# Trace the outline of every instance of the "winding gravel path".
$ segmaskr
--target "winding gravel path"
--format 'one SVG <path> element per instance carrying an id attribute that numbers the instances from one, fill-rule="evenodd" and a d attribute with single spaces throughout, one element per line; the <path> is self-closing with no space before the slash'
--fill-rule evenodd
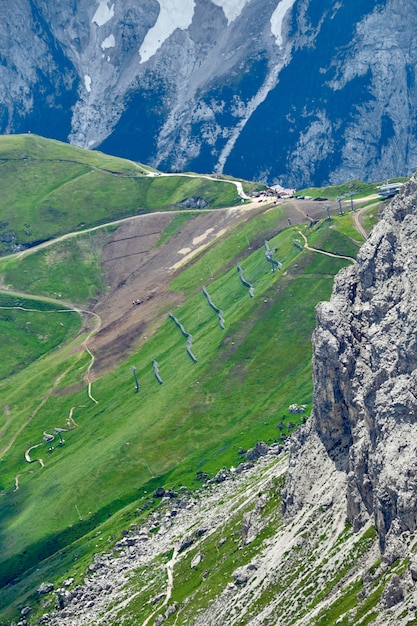
<path id="1" fill-rule="evenodd" d="M 173 583 L 173 577 L 174 569 L 178 554 L 178 541 L 174 547 L 172 556 L 170 560 L 166 565 L 167 577 L 167 585 L 165 594 L 165 598 L 163 604 L 159 607 L 152 613 L 148 616 L 142 624 L 142 626 L 146 626 L 155 615 L 161 611 L 159 610 L 167 605 L 172 595 Z"/>
<path id="2" fill-rule="evenodd" d="M 361 221 L 362 215 L 370 208 L 368 207 L 363 207 L 354 213 L 354 221 L 355 227 L 365 240 L 368 238 L 368 234 L 364 227 L 363 226 Z"/>
<path id="3" fill-rule="evenodd" d="M 299 230 L 297 231 L 303 239 L 304 241 L 304 245 L 303 247 L 308 250 L 313 252 L 318 253 L 335 258 L 345 259 L 355 263 L 356 261 L 353 257 L 341 255 L 338 255 L 338 254 L 325 251 L 315 248 L 311 247 L 308 245 L 308 241 L 304 234 L 300 231 Z"/>
<path id="4" fill-rule="evenodd" d="M 75 312 L 81 315 L 82 319 L 86 319 L 82 316 L 92 316 L 95 320 L 95 324 L 86 337 L 82 344 L 83 349 L 80 354 L 85 350 L 90 356 L 90 361 L 85 376 L 87 384 L 87 394 L 90 400 L 96 404 L 99 403 L 92 394 L 92 381 L 90 376 L 92 368 L 94 364 L 95 358 L 88 345 L 89 340 L 101 329 L 101 319 L 98 314 L 78 307 L 70 303 L 44 296 L 38 296 L 2 288 L 0 292 L 5 294 L 23 298 L 36 300 L 66 306 L 67 308 L 48 312 L 33 308 L 28 309 L 19 305 L 10 307 L 0 307 L 2 309 L 14 309 L 23 310 L 31 312 L 57 313 L 62 313 Z M 46 403 L 60 382 L 74 367 L 74 362 L 59 375 L 38 405 L 18 429 L 6 445 L 4 445 L 0 451 L 0 458 L 2 458 L 10 449 L 18 437 Z M 37 445 L 30 447 L 25 453 L 25 457 L 28 462 L 33 462 L 30 458 L 30 450 L 34 449 Z M 73 417 L 71 408 L 69 420 Z M 43 465 L 43 461 L 38 459 L 36 460 Z M 68 343 L 62 349 L 67 349 Z M 83 323 L 83 330 L 85 326 Z"/>

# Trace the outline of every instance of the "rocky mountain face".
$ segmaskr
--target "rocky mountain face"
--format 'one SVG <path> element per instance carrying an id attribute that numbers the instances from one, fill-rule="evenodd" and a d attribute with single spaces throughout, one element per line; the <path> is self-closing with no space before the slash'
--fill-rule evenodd
<path id="1" fill-rule="evenodd" d="M 417 320 L 417 266 L 414 244 L 417 228 L 417 180 L 413 177 L 404 195 L 395 199 L 361 251 L 356 265 L 338 275 L 331 302 L 321 304 L 318 309 L 318 325 L 314 337 L 315 420 L 318 435 L 336 466 L 347 473 L 347 515 L 354 527 L 359 528 L 370 517 L 374 520 L 382 549 L 391 548 L 398 538 L 415 531 L 417 523 L 417 476 L 414 468 L 417 449 L 417 386 L 417 341 L 415 331 Z"/>
<path id="2" fill-rule="evenodd" d="M 317 326 L 313 336 L 314 414 L 308 428 L 295 439 L 287 489 L 286 510 L 291 516 L 303 509 L 310 500 L 309 493 L 317 479 L 323 480 L 322 458 L 330 463 L 331 473 L 339 476 L 341 493 L 338 501 L 346 499 L 346 517 L 356 532 L 371 522 L 375 527 L 383 562 L 388 566 L 405 558 L 411 570 L 396 582 L 403 585 L 400 595 L 402 600 L 408 595 L 417 598 L 415 587 L 414 537 L 417 525 L 417 476 L 415 467 L 417 448 L 417 388 L 417 346 L 415 332 L 417 320 L 417 267 L 414 243 L 417 232 L 417 178 L 413 177 L 401 195 L 394 199 L 362 248 L 354 266 L 342 270 L 336 278 L 331 301 L 317 306 Z"/>
<path id="3" fill-rule="evenodd" d="M 313 337 L 314 406 L 312 419 L 294 435 L 288 446 L 258 444 L 238 467 L 223 471 L 202 486 L 201 493 L 154 493 L 162 499 L 160 508 L 141 523 L 132 526 L 110 552 L 99 554 L 89 567 L 83 585 L 75 586 L 71 577 L 57 590 L 46 583 L 37 592 L 45 595 L 45 612 L 39 623 L 58 625 L 135 623 L 204 625 L 211 624 L 289 625 L 368 624 L 409 626 L 416 623 L 417 611 L 417 483 L 416 478 L 417 428 L 416 424 L 417 318 L 417 265 L 414 247 L 417 233 L 417 177 L 413 178 L 389 207 L 360 252 L 356 264 L 339 272 L 330 301 L 317 306 L 317 327 Z"/>
<path id="4" fill-rule="evenodd" d="M 0 133 L 31 131 L 91 148 L 97 147 L 169 170 L 214 171 L 297 187 L 339 182 L 354 178 L 380 180 L 385 177 L 410 174 L 417 160 L 415 105 L 416 98 L 417 16 L 413 0 L 368 0 L 354 4 L 344 0 L 73 0 L 18 0 L 12 3 L 3 2 L 0 29 Z"/>

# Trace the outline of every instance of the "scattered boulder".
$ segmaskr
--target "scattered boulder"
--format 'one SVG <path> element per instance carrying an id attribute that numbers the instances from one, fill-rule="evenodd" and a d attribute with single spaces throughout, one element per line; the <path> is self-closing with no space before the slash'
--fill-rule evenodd
<path id="1" fill-rule="evenodd" d="M 127 537 L 125 540 L 127 546 L 132 546 L 136 545 L 139 539 L 137 536 L 133 536 L 131 537 Z"/>
<path id="2" fill-rule="evenodd" d="M 209 480 L 210 476 L 208 473 L 200 471 L 199 470 L 196 474 L 196 476 L 197 480 L 202 481 L 204 481 Z"/>
<path id="3" fill-rule="evenodd" d="M 289 412 L 293 414 L 303 414 L 306 410 L 306 405 L 299 405 L 295 403 L 289 406 Z"/>
<path id="4" fill-rule="evenodd" d="M 236 469 L 236 473 L 240 474 L 241 473 L 250 469 L 254 467 L 254 463 L 252 462 L 241 462 Z"/>
<path id="5" fill-rule="evenodd" d="M 160 593 L 152 600 L 153 604 L 156 604 L 160 602 L 165 599 L 166 595 L 165 593 Z"/>
<path id="6" fill-rule="evenodd" d="M 194 557 L 191 562 L 191 568 L 194 568 L 198 566 L 201 562 L 203 557 L 202 557 L 201 553 L 197 553 Z"/>
<path id="7" fill-rule="evenodd" d="M 274 444 L 270 446 L 268 454 L 273 455 L 279 456 L 284 450 L 284 446 L 281 444 Z"/>
<path id="8" fill-rule="evenodd" d="M 164 488 L 163 487 L 159 487 L 155 490 L 154 495 L 155 497 L 160 498 L 164 497 L 165 493 L 166 493 Z"/>
<path id="9" fill-rule="evenodd" d="M 249 544 L 255 540 L 261 528 L 261 519 L 257 511 L 252 511 L 244 513 L 242 520 L 242 526 L 241 531 L 242 539 L 245 544 Z"/>
<path id="10" fill-rule="evenodd" d="M 194 538 L 190 536 L 188 536 L 183 539 L 178 549 L 179 554 L 180 553 L 187 549 L 189 547 L 194 543 Z"/>
<path id="11" fill-rule="evenodd" d="M 67 605 L 71 598 L 71 594 L 59 592 L 57 592 L 56 597 L 56 607 L 59 611 L 60 610 L 64 609 Z"/>
<path id="12" fill-rule="evenodd" d="M 51 583 L 47 583 L 43 582 L 38 588 L 37 590 L 36 590 L 39 595 L 44 595 L 51 592 L 54 588 L 54 585 Z"/>
<path id="13" fill-rule="evenodd" d="M 172 604 L 168 605 L 165 613 L 165 617 L 167 618 L 176 612 L 178 608 L 178 604 L 179 603 L 175 602 Z"/>
<path id="14" fill-rule="evenodd" d="M 88 567 L 89 572 L 93 572 L 105 567 L 105 563 L 103 558 L 99 555 L 94 555 L 93 562 Z M 125 538 L 119 541 L 117 545 L 119 546 L 126 545 L 127 545 L 128 540 L 125 536 Z"/>
<path id="15" fill-rule="evenodd" d="M 189 209 L 194 208 L 202 209 L 207 208 L 208 204 L 204 198 L 200 197 L 189 197 L 176 204 L 180 208 L 185 208 Z"/>
<path id="16" fill-rule="evenodd" d="M 404 591 L 402 587 L 400 577 L 396 574 L 394 574 L 391 579 L 386 586 L 383 595 L 383 600 L 387 608 L 390 608 L 399 603 L 403 601 L 404 597 Z"/>
<path id="17" fill-rule="evenodd" d="M 249 580 L 255 573 L 258 568 L 256 565 L 251 563 L 251 564 L 237 568 L 232 574 L 236 585 L 245 585 Z"/>
<path id="18" fill-rule="evenodd" d="M 31 612 L 31 607 L 32 606 L 28 605 L 21 609 L 21 613 L 22 617 L 24 617 L 29 614 L 30 610 Z"/>
<path id="19" fill-rule="evenodd" d="M 213 481 L 214 482 L 219 483 L 223 482 L 228 478 L 229 474 L 229 473 L 226 469 L 222 469 L 214 476 Z"/>
<path id="20" fill-rule="evenodd" d="M 269 446 L 266 443 L 262 442 L 257 442 L 254 448 L 249 449 L 247 453 L 246 454 L 246 459 L 249 461 L 254 461 L 263 456 L 267 455 L 269 450 Z"/>

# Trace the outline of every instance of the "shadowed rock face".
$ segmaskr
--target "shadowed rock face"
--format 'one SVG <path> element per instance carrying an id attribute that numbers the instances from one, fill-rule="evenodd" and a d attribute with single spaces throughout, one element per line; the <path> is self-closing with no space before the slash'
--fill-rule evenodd
<path id="1" fill-rule="evenodd" d="M 310 434 L 305 442 L 299 441 L 295 458 L 308 448 L 312 437 L 318 437 L 334 467 L 346 475 L 347 517 L 358 530 L 370 517 L 375 522 L 382 550 L 404 532 L 414 532 L 417 526 L 417 259 L 415 246 L 417 238 L 417 180 L 414 176 L 401 195 L 395 198 L 361 250 L 356 265 L 344 270 L 337 276 L 331 301 L 317 306 L 317 327 L 313 336 L 314 414 Z M 289 490 L 289 509 L 297 500 L 294 478 Z"/>
<path id="2" fill-rule="evenodd" d="M 366 0 L 353 4 L 344 0 L 156 0 L 21 0 L 3 5 L 0 29 L 0 133 L 30 131 L 90 148 L 101 147 L 106 151 L 171 170 L 221 171 L 241 177 L 298 187 L 340 182 L 356 178 L 376 180 L 411 172 L 417 161 L 416 121 L 413 109 L 416 99 L 417 13 L 414 0 Z"/>

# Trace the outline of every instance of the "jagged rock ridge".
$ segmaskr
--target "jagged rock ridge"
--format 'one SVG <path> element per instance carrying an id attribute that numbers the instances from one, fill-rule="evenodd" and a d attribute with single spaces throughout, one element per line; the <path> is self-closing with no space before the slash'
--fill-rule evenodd
<path id="1" fill-rule="evenodd" d="M 85 0 L 73 1 L 20 0 L 5 6 L 0 32 L 0 133 L 31 131 L 91 148 L 101 146 L 107 151 L 171 170 L 221 171 L 239 176 L 301 187 L 356 178 L 380 179 L 412 172 L 417 158 L 415 120 L 416 12 L 408 1 L 394 0 L 361 2 L 357 7 L 344 0 L 184 0 Z"/>
<path id="2" fill-rule="evenodd" d="M 417 520 L 417 476 L 415 472 L 417 419 L 417 344 L 415 330 L 417 322 L 417 266 L 414 245 L 417 229 L 417 183 L 415 177 L 408 185 L 404 194 L 394 200 L 359 255 L 356 267 L 342 273 L 336 282 L 332 303 L 320 305 L 318 312 L 319 325 L 315 335 L 315 398 L 318 432 L 334 460 L 348 471 L 348 516 L 357 527 L 368 514 L 374 518 L 383 549 L 391 534 L 396 537 L 403 532 L 415 532 Z M 329 422 L 328 403 L 338 407 Z M 327 384 L 327 399 L 324 404 L 319 401 Z M 334 371 L 332 365 L 338 359 Z"/>
<path id="3" fill-rule="evenodd" d="M 417 443 L 417 345 L 415 329 L 417 324 L 417 265 L 415 251 L 415 240 L 417 233 L 417 178 L 413 177 L 400 196 L 395 198 L 359 253 L 356 265 L 342 270 L 336 278 L 331 302 L 319 304 L 317 311 L 317 327 L 314 333 L 314 414 L 309 435 L 300 435 L 288 487 L 287 510 L 293 512 L 304 506 L 309 483 L 300 473 L 300 458 L 308 452 L 311 441 L 318 439 L 335 469 L 345 476 L 346 486 L 344 490 L 347 517 L 357 530 L 370 521 L 375 524 L 382 552 L 388 563 L 408 553 L 407 544 L 417 528 L 417 478 L 416 465 Z"/>

